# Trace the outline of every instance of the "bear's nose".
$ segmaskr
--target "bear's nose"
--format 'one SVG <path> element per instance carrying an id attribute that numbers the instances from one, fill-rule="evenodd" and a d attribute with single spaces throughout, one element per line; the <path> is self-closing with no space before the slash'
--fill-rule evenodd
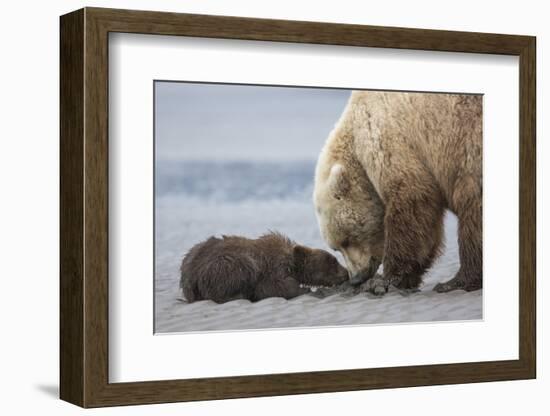
<path id="1" fill-rule="evenodd" d="M 351 277 L 349 283 L 353 286 L 357 286 L 363 283 L 369 279 L 370 277 L 367 269 L 363 269 Z"/>
<path id="2" fill-rule="evenodd" d="M 351 275 L 348 270 L 341 266 L 337 275 L 340 281 L 341 280 L 343 282 L 347 280 L 351 277 Z"/>
<path id="3" fill-rule="evenodd" d="M 355 286 L 363 283 L 375 275 L 381 263 L 378 259 L 374 257 L 370 257 L 367 267 L 362 269 L 357 273 L 350 279 L 350 284 Z"/>

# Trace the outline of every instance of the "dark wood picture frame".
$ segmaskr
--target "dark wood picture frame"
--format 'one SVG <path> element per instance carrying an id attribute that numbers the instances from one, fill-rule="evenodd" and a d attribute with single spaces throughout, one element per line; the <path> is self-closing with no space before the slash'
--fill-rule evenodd
<path id="1" fill-rule="evenodd" d="M 60 20 L 60 133 L 61 137 L 60 172 L 61 204 L 60 233 L 60 398 L 83 407 L 91 407 L 340 391 L 536 378 L 536 257 L 536 179 L 535 174 L 536 38 L 525 36 L 412 29 L 216 16 L 92 8 L 86 8 L 62 16 Z M 519 56 L 520 171 L 519 260 L 519 360 L 348 370 L 124 383 L 109 383 L 108 372 L 108 35 L 115 32 L 355 46 L 510 55 Z"/>

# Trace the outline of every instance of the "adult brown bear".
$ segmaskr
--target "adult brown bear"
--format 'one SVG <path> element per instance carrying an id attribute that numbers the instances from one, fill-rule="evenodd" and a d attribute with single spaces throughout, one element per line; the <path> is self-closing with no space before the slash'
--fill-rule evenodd
<path id="1" fill-rule="evenodd" d="M 478 95 L 354 91 L 344 112 L 320 154 L 316 170 L 314 201 L 322 235 L 329 245 L 343 254 L 354 284 L 366 282 L 365 286 L 376 294 L 384 294 L 390 284 L 406 289 L 418 287 L 425 272 L 439 253 L 442 245 L 443 218 L 446 208 L 455 213 L 459 221 L 458 230 L 460 269 L 452 279 L 435 287 L 440 293 L 460 288 L 469 291 L 482 288 L 482 97 Z M 383 278 L 372 278 L 382 261 L 383 265 Z"/>

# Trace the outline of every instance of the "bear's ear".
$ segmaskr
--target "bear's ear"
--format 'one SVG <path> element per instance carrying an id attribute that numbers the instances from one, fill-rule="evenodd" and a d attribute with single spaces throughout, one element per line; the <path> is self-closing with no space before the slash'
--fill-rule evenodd
<path id="1" fill-rule="evenodd" d="M 328 181 L 328 185 L 330 190 L 332 194 L 336 199 L 340 199 L 348 193 L 350 189 L 350 184 L 346 177 L 344 167 L 340 164 L 336 164 L 331 167 Z"/>

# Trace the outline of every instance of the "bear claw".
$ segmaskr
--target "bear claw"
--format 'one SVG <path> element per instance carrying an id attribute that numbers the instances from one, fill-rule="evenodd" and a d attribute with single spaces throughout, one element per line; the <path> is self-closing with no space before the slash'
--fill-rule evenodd
<path id="1" fill-rule="evenodd" d="M 460 289 L 461 290 L 466 290 L 466 282 L 463 282 L 465 281 L 454 278 L 446 282 L 439 283 L 432 289 L 435 291 L 439 293 L 443 293 L 451 291 Z"/>
<path id="2" fill-rule="evenodd" d="M 382 286 L 375 286 L 372 290 L 373 294 L 377 296 L 382 296 L 386 294 L 388 290 L 386 287 Z"/>
<path id="3" fill-rule="evenodd" d="M 457 290 L 472 291 L 480 289 L 482 287 L 480 282 L 469 282 L 453 278 L 447 282 L 439 283 L 432 289 L 439 293 L 445 293 L 450 291 Z"/>
<path id="4" fill-rule="evenodd" d="M 371 293 L 377 297 L 381 297 L 387 293 L 389 288 L 389 281 L 381 276 L 377 276 L 368 280 L 362 284 L 358 289 L 362 292 L 367 292 Z"/>

